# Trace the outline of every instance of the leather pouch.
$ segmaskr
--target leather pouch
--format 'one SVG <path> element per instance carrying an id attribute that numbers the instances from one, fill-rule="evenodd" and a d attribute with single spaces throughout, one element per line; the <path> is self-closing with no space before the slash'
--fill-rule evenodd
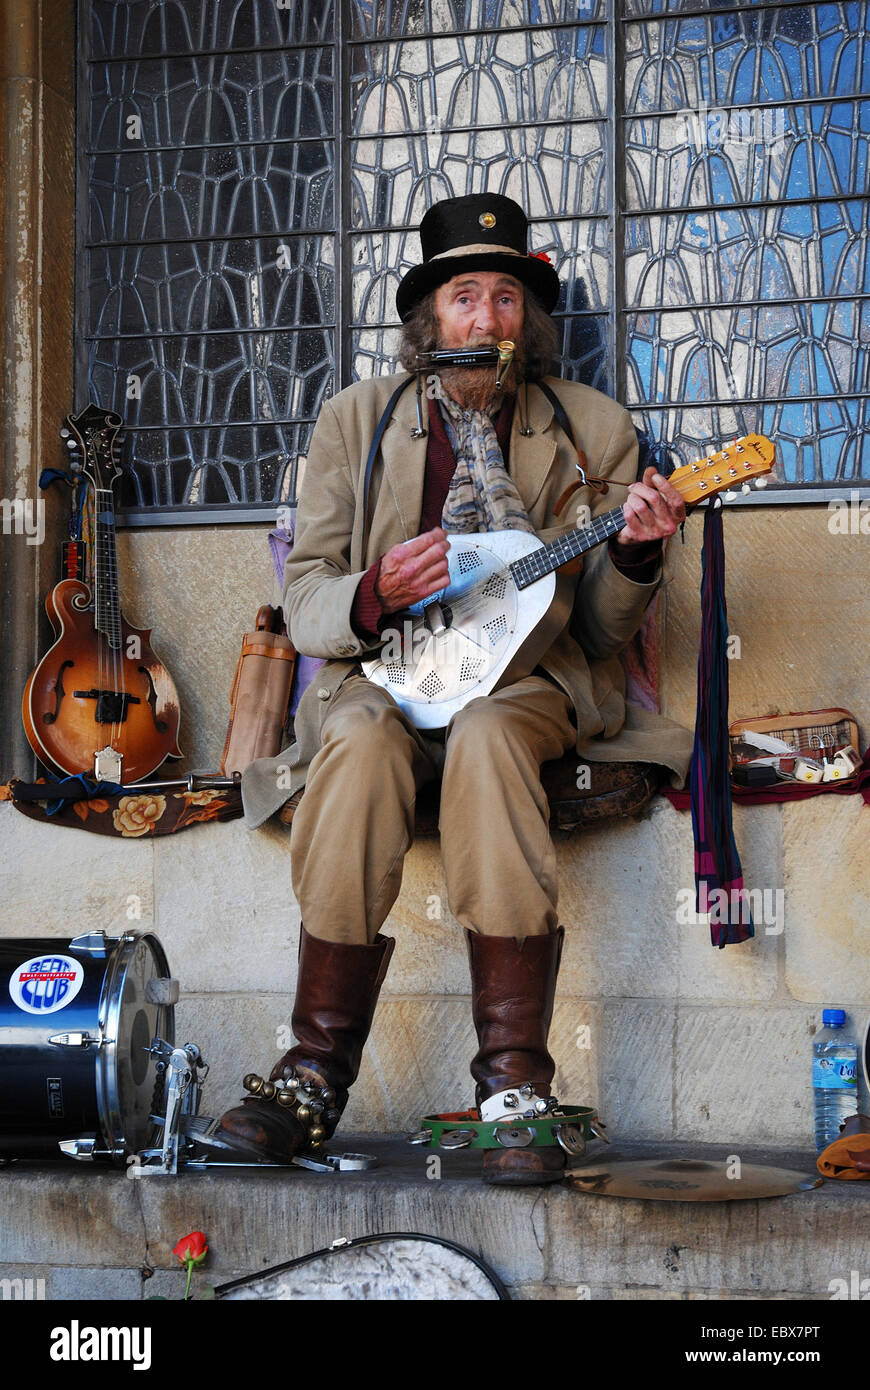
<path id="1" fill-rule="evenodd" d="M 816 710 L 734 720 L 729 726 L 732 784 L 740 787 L 790 784 L 812 786 L 821 783 L 848 784 L 855 781 L 860 767 L 859 728 L 852 712 L 842 708 L 833 707 Z M 780 757 L 771 751 L 753 745 L 745 736 L 747 732 L 782 740 L 795 750 Z M 851 750 L 853 758 L 847 752 L 838 764 L 836 754 L 842 750 Z M 847 762 L 855 762 L 855 769 L 849 770 Z"/>
<path id="2" fill-rule="evenodd" d="M 230 718 L 220 769 L 226 777 L 244 771 L 255 759 L 276 755 L 282 746 L 297 653 L 286 634 L 281 609 L 263 605 L 257 615 L 255 631 L 245 633 L 230 695 Z"/>

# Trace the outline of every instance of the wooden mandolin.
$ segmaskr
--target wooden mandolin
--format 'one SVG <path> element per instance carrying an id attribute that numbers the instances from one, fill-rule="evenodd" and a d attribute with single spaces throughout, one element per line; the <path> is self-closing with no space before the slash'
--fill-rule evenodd
<path id="1" fill-rule="evenodd" d="M 179 698 L 171 677 L 150 646 L 151 630 L 133 629 L 120 612 L 113 498 L 113 482 L 120 474 L 117 453 L 122 417 L 90 404 L 76 416 L 66 417 L 70 446 L 80 454 L 81 470 L 94 489 L 94 561 L 93 590 L 79 579 L 64 579 L 48 594 L 45 609 L 58 638 L 30 676 L 23 695 L 22 712 L 26 735 L 39 760 L 54 773 L 84 774 L 100 781 L 131 783 L 152 773 L 168 757 L 178 757 Z"/>

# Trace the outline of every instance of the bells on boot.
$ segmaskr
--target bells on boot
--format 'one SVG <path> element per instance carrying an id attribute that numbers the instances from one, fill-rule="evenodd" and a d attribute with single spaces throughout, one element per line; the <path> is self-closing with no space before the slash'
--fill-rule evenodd
<path id="1" fill-rule="evenodd" d="M 303 1080 L 292 1066 L 281 1069 L 286 1074 L 276 1080 L 265 1080 L 257 1074 L 249 1073 L 243 1080 L 243 1087 L 262 1102 L 272 1102 L 298 1125 L 304 1137 L 303 1147 L 307 1150 L 317 1151 L 331 1134 L 342 1112 L 334 1105 L 335 1091 L 327 1085 L 319 1085 L 312 1079 Z"/>
<path id="2" fill-rule="evenodd" d="M 371 945 L 343 945 L 314 937 L 301 927 L 297 990 L 291 1022 L 297 1044 L 277 1062 L 268 1080 L 249 1072 L 243 1083 L 251 1096 L 222 1116 L 218 1135 L 246 1154 L 273 1162 L 285 1162 L 300 1152 L 317 1151 L 332 1136 L 347 1102 L 349 1088 L 356 1079 L 380 991 L 395 944 L 393 939 L 379 935 Z"/>

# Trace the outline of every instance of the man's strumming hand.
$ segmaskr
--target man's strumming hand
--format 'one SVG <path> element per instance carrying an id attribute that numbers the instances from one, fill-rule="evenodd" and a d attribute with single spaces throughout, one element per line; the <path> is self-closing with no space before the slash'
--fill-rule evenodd
<path id="1" fill-rule="evenodd" d="M 407 542 L 400 543 L 390 549 L 382 558 L 375 591 L 386 613 L 394 613 L 430 595 L 449 583 L 449 574 L 446 556 L 449 545 L 445 531 L 437 527 Z"/>

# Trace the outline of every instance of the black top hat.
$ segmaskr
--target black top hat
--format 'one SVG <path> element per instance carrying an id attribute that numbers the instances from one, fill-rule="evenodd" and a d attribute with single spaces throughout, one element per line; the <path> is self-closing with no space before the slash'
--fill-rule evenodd
<path id="1" fill-rule="evenodd" d="M 500 271 L 514 277 L 534 292 L 547 312 L 551 312 L 558 300 L 560 284 L 557 274 L 547 258 L 527 253 L 528 220 L 521 207 L 511 199 L 502 195 L 485 193 L 438 201 L 424 216 L 419 228 L 424 263 L 412 268 L 399 283 L 396 299 L 399 316 L 404 322 L 425 295 L 461 272 L 473 270 Z"/>

